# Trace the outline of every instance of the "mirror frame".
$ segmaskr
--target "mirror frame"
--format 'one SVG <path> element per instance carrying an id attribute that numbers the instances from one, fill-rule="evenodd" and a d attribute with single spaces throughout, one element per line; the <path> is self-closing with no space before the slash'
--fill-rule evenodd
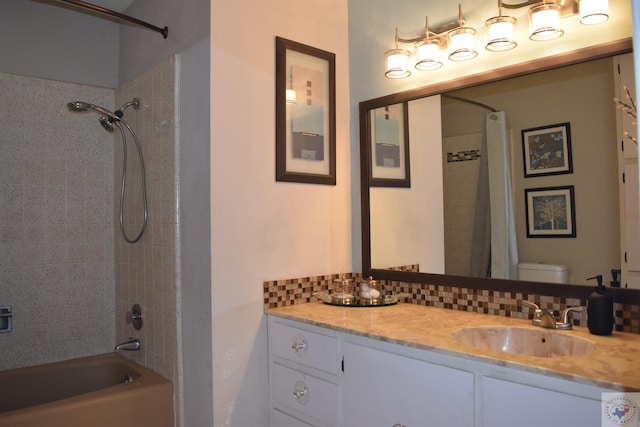
<path id="1" fill-rule="evenodd" d="M 632 52 L 632 38 L 597 45 L 471 75 L 454 80 L 450 80 L 368 100 L 359 103 L 361 200 L 362 264 L 363 277 L 373 276 L 375 279 L 411 283 L 438 285 L 497 291 L 520 292 L 528 294 L 587 299 L 594 287 L 585 285 L 557 284 L 553 285 L 524 281 L 401 271 L 393 270 L 375 269 L 371 267 L 370 192 L 370 170 L 371 160 L 370 139 L 370 110 L 388 105 L 406 102 L 476 85 L 524 75 L 588 61 Z M 640 290 L 634 289 L 609 287 L 608 291 L 616 303 L 640 305 Z"/>

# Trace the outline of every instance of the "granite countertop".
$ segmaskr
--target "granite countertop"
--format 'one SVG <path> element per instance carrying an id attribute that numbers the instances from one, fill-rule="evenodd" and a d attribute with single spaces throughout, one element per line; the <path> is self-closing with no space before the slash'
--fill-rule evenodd
<path id="1" fill-rule="evenodd" d="M 267 314 L 339 331 L 415 348 L 427 350 L 487 363 L 579 382 L 586 384 L 623 391 L 640 391 L 640 334 L 616 332 L 608 336 L 591 335 L 586 327 L 576 327 L 568 331 L 557 331 L 533 326 L 529 320 L 474 313 L 402 303 L 392 306 L 359 308 L 335 306 L 318 302 L 311 302 L 266 310 Z M 471 327 L 497 327 L 502 326 L 528 328 L 579 337 L 595 344 L 594 350 L 583 356 L 544 357 L 513 355 L 491 350 L 481 350 L 453 339 L 453 334 L 460 329 Z"/>

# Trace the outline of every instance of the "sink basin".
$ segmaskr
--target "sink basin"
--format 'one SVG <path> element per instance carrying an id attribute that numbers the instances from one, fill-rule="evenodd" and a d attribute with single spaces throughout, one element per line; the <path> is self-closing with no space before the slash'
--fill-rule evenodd
<path id="1" fill-rule="evenodd" d="M 567 331 L 559 332 L 542 328 L 534 329 L 511 327 L 476 327 L 462 329 L 453 333 L 453 338 L 458 342 L 472 346 L 478 349 L 496 351 L 509 354 L 543 357 L 581 356 L 587 354 L 593 350 L 594 344 L 588 340 L 569 335 Z"/>

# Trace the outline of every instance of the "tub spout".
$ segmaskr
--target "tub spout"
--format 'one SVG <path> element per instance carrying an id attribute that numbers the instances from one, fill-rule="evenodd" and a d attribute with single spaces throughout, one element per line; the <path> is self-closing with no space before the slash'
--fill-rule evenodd
<path id="1" fill-rule="evenodd" d="M 130 340 L 119 344 L 114 348 L 114 351 L 123 351 L 121 350 L 130 351 L 139 351 L 141 347 L 141 344 L 139 339 L 135 339 L 131 338 Z"/>

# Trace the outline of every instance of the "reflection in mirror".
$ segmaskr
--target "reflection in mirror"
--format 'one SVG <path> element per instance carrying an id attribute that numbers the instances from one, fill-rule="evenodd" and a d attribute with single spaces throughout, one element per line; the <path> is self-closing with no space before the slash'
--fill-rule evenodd
<path id="1" fill-rule="evenodd" d="M 611 269 L 620 269 L 620 222 L 618 194 L 618 151 L 614 97 L 615 76 L 614 57 L 597 60 L 453 92 L 457 97 L 476 100 L 505 112 L 508 131 L 507 157 L 508 167 L 499 177 L 510 176 L 513 184 L 511 193 L 500 190 L 491 194 L 491 203 L 505 195 L 512 196 L 513 205 L 510 209 L 517 243 L 517 257 L 514 263 L 543 263 L 567 267 L 569 282 L 586 284 L 586 279 L 597 274 L 608 275 Z M 479 276 L 488 270 L 471 269 L 484 251 L 476 251 L 479 255 L 472 257 L 472 248 L 478 247 L 478 237 L 478 212 L 484 203 L 482 187 L 488 186 L 488 180 L 479 178 L 488 158 L 490 171 L 495 171 L 491 149 L 496 142 L 489 140 L 489 128 L 484 122 L 485 110 L 443 97 L 442 119 L 443 123 L 445 226 L 446 273 Z M 539 239 L 528 235 L 525 190 L 573 185 L 575 192 L 576 235 L 566 234 L 567 238 L 544 234 Z M 548 151 L 543 155 L 573 159 L 573 171 L 560 174 L 538 174 L 525 177 L 525 161 L 522 130 L 552 125 L 567 122 L 565 140 L 571 137 L 572 145 Z M 496 225 L 491 225 L 491 259 L 495 257 Z M 493 268 L 488 277 L 501 277 Z M 479 143 L 491 141 L 488 151 Z M 497 211 L 492 204 L 492 217 Z"/>
<path id="2" fill-rule="evenodd" d="M 409 142 L 407 128 L 407 103 L 398 103 L 370 110 L 370 117 L 371 125 L 369 129 L 371 145 L 370 185 L 381 187 L 410 187 L 409 150 Z"/>
<path id="3" fill-rule="evenodd" d="M 568 266 L 567 283 L 584 284 L 586 278 L 598 274 L 610 276 L 609 271 L 622 268 L 624 238 L 620 237 L 620 209 L 618 183 L 619 160 L 616 151 L 619 132 L 613 100 L 618 78 L 612 56 L 605 59 L 583 65 L 573 65 L 544 73 L 448 92 L 456 97 L 472 100 L 506 113 L 506 170 L 512 177 L 513 219 L 518 252 L 514 264 L 543 262 Z M 449 270 L 449 249 L 471 244 L 470 237 L 464 244 L 461 237 L 448 240 L 450 228 L 465 225 L 473 230 L 473 215 L 463 215 L 463 211 L 475 211 L 479 168 L 481 148 L 474 144 L 482 144 L 487 109 L 443 96 L 440 116 L 440 98 L 426 87 L 421 98 L 416 91 L 387 97 L 391 102 L 409 101 L 409 133 L 412 177 L 410 189 L 392 189 L 366 188 L 369 194 L 363 195 L 363 248 L 364 274 L 373 273 L 377 278 L 417 283 L 450 284 L 487 289 L 535 289 L 525 283 L 515 286 L 516 282 L 487 279 L 471 280 L 471 270 Z M 555 186 L 575 186 L 577 234 L 575 238 L 526 238 L 525 190 Z M 570 124 L 574 166 L 571 173 L 525 177 L 521 130 L 566 122 Z M 554 285 L 555 292 L 571 295 L 583 294 L 590 287 Z M 447 198 L 453 194 L 473 207 L 449 209 Z M 413 218 L 430 215 L 430 231 L 420 230 Z M 446 183 L 447 189 L 432 187 L 430 192 L 418 192 L 418 186 L 433 182 Z M 396 212 L 393 221 L 380 219 L 380 206 L 390 212 Z M 361 102 L 361 109 L 381 106 L 384 99 Z M 444 176 L 422 177 L 423 171 L 432 169 L 444 172 Z M 434 98 L 438 109 L 424 110 L 423 103 Z M 456 141 L 480 133 L 477 143 Z M 432 228 L 439 208 L 441 212 L 440 230 Z M 465 175 L 458 171 L 446 171 L 451 165 L 453 169 L 476 169 Z M 439 130 L 435 137 L 424 134 L 424 128 Z M 419 233 L 427 236 L 420 244 L 413 241 Z M 381 256 L 383 252 L 405 254 L 392 259 L 389 255 Z M 429 146 L 429 153 L 419 153 L 418 146 Z M 394 200 L 381 192 L 396 192 Z M 401 204 L 401 198 L 412 201 L 410 206 Z M 438 260 L 438 254 L 447 252 L 446 259 Z M 405 249 L 410 246 L 417 250 L 412 255 Z M 391 234 L 389 224 L 398 229 Z M 417 271 L 421 274 L 390 270 Z M 634 298 L 638 295 L 621 292 Z"/>

